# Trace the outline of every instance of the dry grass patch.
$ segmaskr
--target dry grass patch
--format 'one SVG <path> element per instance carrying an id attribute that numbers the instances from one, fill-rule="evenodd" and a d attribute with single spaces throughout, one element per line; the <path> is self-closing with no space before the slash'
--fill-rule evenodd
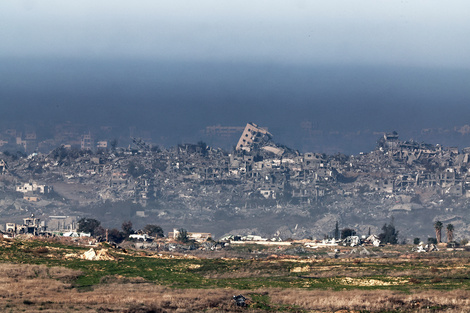
<path id="1" fill-rule="evenodd" d="M 281 311 L 288 312 L 350 312 L 354 311 L 361 312 L 470 312 L 470 291 L 458 290 L 445 292 L 439 291 L 421 291 L 410 294 L 381 290 L 357 290 L 341 291 L 267 288 L 260 290 L 238 290 L 218 288 L 214 289 L 173 289 L 146 282 L 142 279 L 136 278 L 132 279 L 120 276 L 111 276 L 102 280 L 103 284 L 96 285 L 93 290 L 79 292 L 66 282 L 81 272 L 60 268 L 49 268 L 37 265 L 0 264 L 0 312 L 25 312 L 120 312 L 134 313 L 147 312 L 275 312 Z M 243 294 L 249 299 L 252 306 L 248 308 L 237 308 L 232 300 L 232 295 Z"/>
<path id="2" fill-rule="evenodd" d="M 0 267 L 0 312 L 67 312 L 71 311 L 88 312 L 195 312 L 215 310 L 220 310 L 228 312 L 234 309 L 231 298 L 236 291 L 231 291 L 223 289 L 211 290 L 199 290 L 191 289 L 177 290 L 155 285 L 147 282 L 141 278 L 129 278 L 116 275 L 103 278 L 102 284 L 98 285 L 92 290 L 81 292 L 73 288 L 69 282 L 77 277 L 82 272 L 60 267 L 48 267 L 40 265 L 10 264 L 2 263 Z"/>
<path id="3" fill-rule="evenodd" d="M 465 290 L 457 290 L 445 292 L 439 291 L 426 291 L 409 294 L 381 290 L 363 291 L 358 290 L 333 292 L 322 290 L 304 290 L 281 289 L 268 291 L 272 299 L 275 298 L 279 303 L 287 305 L 294 305 L 306 310 L 310 310 L 314 312 L 336 312 L 339 310 L 351 310 L 375 312 L 437 312 L 441 311 L 450 312 L 470 312 L 470 291 Z"/>
<path id="4" fill-rule="evenodd" d="M 386 279 L 388 280 L 382 280 L 365 278 L 361 278 L 343 277 L 345 278 L 341 278 L 333 279 L 335 282 L 343 285 L 354 286 L 366 287 L 379 286 L 393 286 L 404 285 L 410 282 L 406 279 L 390 278 Z"/>
<path id="5" fill-rule="evenodd" d="M 0 279 L 10 280 L 39 279 L 56 279 L 65 282 L 70 282 L 83 273 L 80 271 L 67 268 L 63 267 L 48 267 L 44 265 L 15 264 L 4 263 L 0 263 Z"/>

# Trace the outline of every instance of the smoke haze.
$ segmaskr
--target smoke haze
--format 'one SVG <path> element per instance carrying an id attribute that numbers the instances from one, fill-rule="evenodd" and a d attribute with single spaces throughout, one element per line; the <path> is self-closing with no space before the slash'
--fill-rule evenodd
<path id="1" fill-rule="evenodd" d="M 210 139 L 202 131 L 210 125 L 243 126 L 249 121 L 268 127 L 278 141 L 299 150 L 323 149 L 332 152 L 355 153 L 373 148 L 378 132 L 398 131 L 403 139 L 426 139 L 424 129 L 453 129 L 468 124 L 470 93 L 470 71 L 420 68 L 356 66 L 287 66 L 265 63 L 189 62 L 168 62 L 121 60 L 47 59 L 12 59 L 2 59 L 4 78 L 0 87 L 0 97 L 3 113 L 0 120 L 4 126 L 33 125 L 39 132 L 42 124 L 45 128 L 68 121 L 88 127 L 112 126 L 116 135 L 129 135 L 129 127 L 150 133 L 153 143 L 166 145 Z M 448 135 L 438 137 L 445 144 L 462 146 L 468 138 Z M 225 148 L 231 147 L 236 142 L 225 142 Z"/>

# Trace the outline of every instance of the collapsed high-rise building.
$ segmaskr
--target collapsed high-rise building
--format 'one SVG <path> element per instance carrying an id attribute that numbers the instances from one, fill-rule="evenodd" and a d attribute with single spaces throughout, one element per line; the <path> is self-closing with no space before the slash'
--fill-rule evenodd
<path id="1" fill-rule="evenodd" d="M 244 150 L 250 152 L 253 148 L 253 147 L 269 140 L 272 138 L 272 134 L 268 132 L 265 128 L 258 127 L 258 125 L 253 123 L 247 123 L 247 124 L 237 144 L 236 149 L 237 151 Z"/>

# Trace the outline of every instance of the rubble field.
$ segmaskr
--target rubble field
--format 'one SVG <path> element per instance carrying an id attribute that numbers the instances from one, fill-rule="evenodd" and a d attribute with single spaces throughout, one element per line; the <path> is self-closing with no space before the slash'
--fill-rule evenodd
<path id="1" fill-rule="evenodd" d="M 234 149 L 229 151 L 206 145 L 203 141 L 196 144 L 181 144 L 169 148 L 153 147 L 138 139 L 128 148 L 117 147 L 106 150 L 73 149 L 60 146 L 47 153 L 33 153 L 27 156 L 0 152 L 0 223 L 15 223 L 32 214 L 41 219 L 51 231 L 69 228 L 81 217 L 96 218 L 109 228 L 118 227 L 125 221 L 131 220 L 137 230 L 149 223 L 159 225 L 167 231 L 180 228 L 213 234 L 217 238 L 230 234 L 255 235 L 271 238 L 322 238 L 333 235 L 335 224 L 353 229 L 360 235 L 381 233 L 382 226 L 393 218 L 401 242 L 412 243 L 414 238 L 426 239 L 434 236 L 433 224 L 437 221 L 454 227 L 447 240 L 460 242 L 470 237 L 470 157 L 470 148 L 446 147 L 424 143 L 400 140 L 397 133 L 386 133 L 378 139 L 376 149 L 356 155 L 328 154 L 317 152 L 301 152 L 275 142 L 271 133 L 253 123 L 248 123 Z M 64 220 L 58 221 L 57 217 L 68 218 L 66 226 Z"/>

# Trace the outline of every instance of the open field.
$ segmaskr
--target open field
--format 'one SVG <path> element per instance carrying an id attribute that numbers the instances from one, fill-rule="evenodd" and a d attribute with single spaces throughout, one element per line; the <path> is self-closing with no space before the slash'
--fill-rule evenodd
<path id="1" fill-rule="evenodd" d="M 468 261 L 470 253 L 465 251 L 449 251 L 391 256 L 396 254 L 396 247 L 384 247 L 380 257 L 348 258 L 332 259 L 324 257 L 294 258 L 273 257 L 253 259 L 224 258 L 210 259 L 131 250 L 123 251 L 106 246 L 94 248 L 104 260 L 94 261 L 85 260 L 80 257 L 91 248 L 57 241 L 21 240 L 3 239 L 0 243 L 0 311 L 7 312 L 278 312 L 470 312 L 470 265 Z M 231 299 L 234 294 L 242 294 L 248 298 L 248 307 L 238 308 Z M 399 247 L 405 251 L 410 247 Z"/>

